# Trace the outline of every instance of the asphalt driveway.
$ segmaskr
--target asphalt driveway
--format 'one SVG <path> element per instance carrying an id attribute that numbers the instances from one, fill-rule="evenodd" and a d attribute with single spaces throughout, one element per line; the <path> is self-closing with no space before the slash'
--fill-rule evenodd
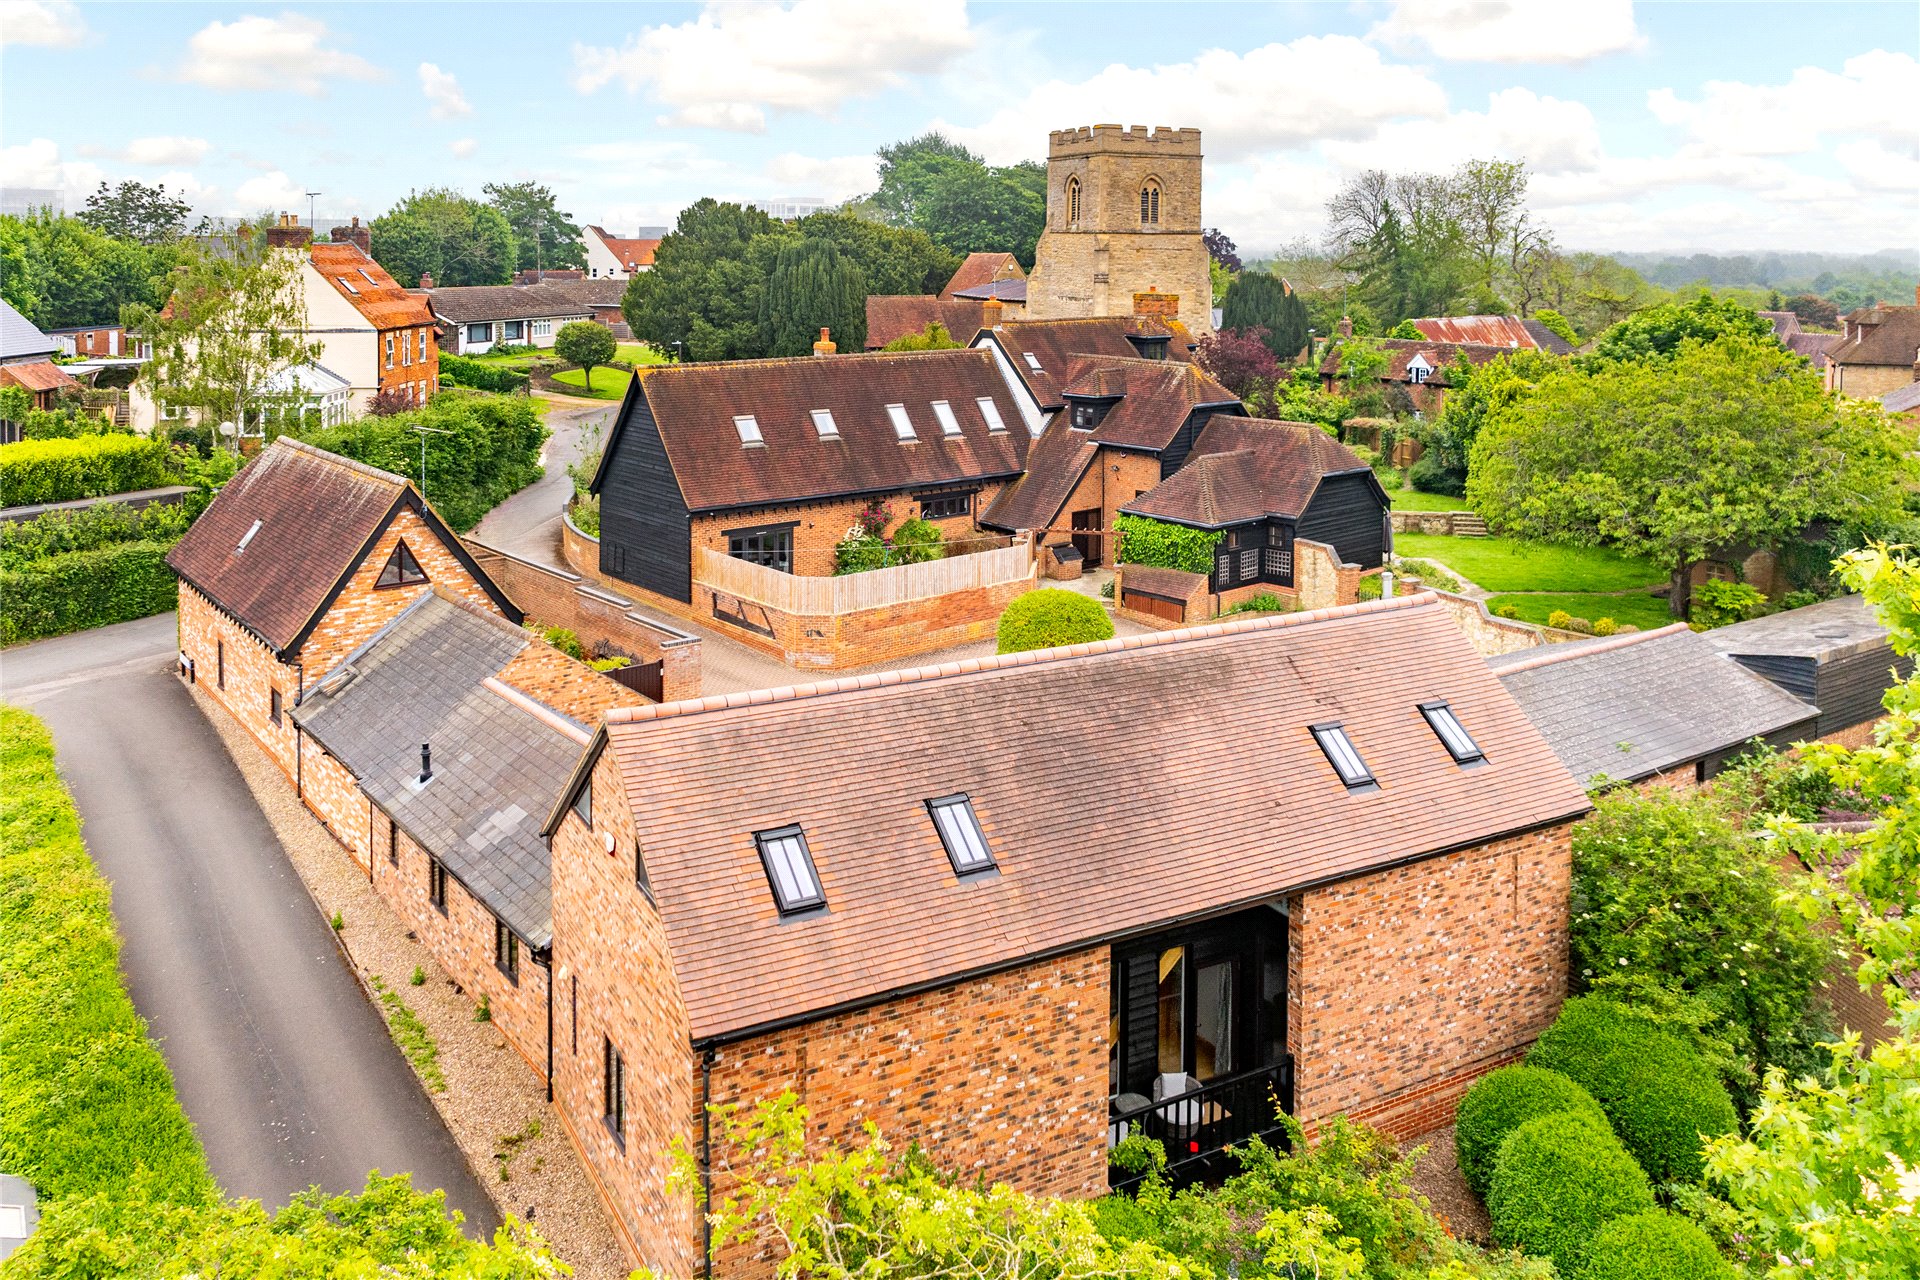
<path id="1" fill-rule="evenodd" d="M 0 696 L 43 717 L 53 733 L 60 768 L 77 801 L 92 857 L 113 886 L 113 908 L 124 942 L 122 962 L 133 998 L 170 1062 L 178 1091 L 224 1190 L 277 1207 L 312 1183 L 331 1191 L 358 1191 L 370 1170 L 412 1173 L 417 1188 L 444 1189 L 474 1235 L 491 1235 L 499 1217 L 335 946 L 332 936 L 220 740 L 171 672 L 176 643 L 172 614 L 38 643 L 0 654 Z"/>

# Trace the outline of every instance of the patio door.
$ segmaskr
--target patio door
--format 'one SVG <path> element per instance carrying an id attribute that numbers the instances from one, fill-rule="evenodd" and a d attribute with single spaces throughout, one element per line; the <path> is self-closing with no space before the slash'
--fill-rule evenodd
<path id="1" fill-rule="evenodd" d="M 1103 561 L 1102 509 L 1096 508 L 1073 512 L 1071 516 L 1072 542 L 1081 553 L 1084 569 L 1098 567 Z"/>

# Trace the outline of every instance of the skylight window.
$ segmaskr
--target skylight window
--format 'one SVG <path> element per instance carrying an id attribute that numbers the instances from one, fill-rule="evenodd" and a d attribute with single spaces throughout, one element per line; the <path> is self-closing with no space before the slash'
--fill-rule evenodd
<path id="1" fill-rule="evenodd" d="M 991 432 L 998 433 L 1003 433 L 1007 430 L 1005 424 L 994 401 L 989 397 L 979 397 L 976 401 L 978 407 Z"/>
<path id="2" fill-rule="evenodd" d="M 962 434 L 961 427 L 948 401 L 944 400 L 937 400 L 930 403 L 934 414 L 945 436 L 957 437 Z"/>
<path id="3" fill-rule="evenodd" d="M 1440 699 L 1419 704 L 1418 708 L 1457 764 L 1465 765 L 1485 761 L 1484 753 L 1463 726 L 1448 702 Z"/>
<path id="4" fill-rule="evenodd" d="M 755 833 L 755 840 L 779 910 L 783 916 L 825 906 L 824 895 L 802 829 L 797 825 Z"/>
<path id="5" fill-rule="evenodd" d="M 817 409 L 810 411 L 811 419 L 821 440 L 839 439 L 837 425 L 831 411 Z"/>
<path id="6" fill-rule="evenodd" d="M 345 276 L 337 277 L 338 283 L 352 295 L 358 296 L 359 291 L 353 283 Z"/>
<path id="7" fill-rule="evenodd" d="M 1350 790 L 1366 790 L 1377 789 L 1377 782 L 1352 743 L 1342 725 L 1337 722 L 1310 726 L 1310 731 L 1334 768 L 1342 783 Z"/>
<path id="8" fill-rule="evenodd" d="M 1038 372 L 1044 372 L 1044 371 L 1039 359 L 1034 352 L 1022 352 L 1025 361 L 1031 371 Z"/>
<path id="9" fill-rule="evenodd" d="M 904 404 L 895 403 L 886 405 L 886 410 L 899 440 L 904 441 L 916 440 L 917 436 Z"/>
<path id="10" fill-rule="evenodd" d="M 236 554 L 244 551 L 260 530 L 263 523 L 261 519 L 256 519 L 239 541 L 235 549 Z"/>
<path id="11" fill-rule="evenodd" d="M 763 445 L 764 441 L 760 427 L 754 415 L 736 415 L 733 421 L 743 446 Z"/>
<path id="12" fill-rule="evenodd" d="M 379 281 L 371 275 L 369 271 L 364 268 L 359 268 L 360 273 L 370 285 L 379 286 Z"/>
<path id="13" fill-rule="evenodd" d="M 927 801 L 929 811 L 956 874 L 962 876 L 993 869 L 996 865 L 968 796 L 960 794 Z"/>

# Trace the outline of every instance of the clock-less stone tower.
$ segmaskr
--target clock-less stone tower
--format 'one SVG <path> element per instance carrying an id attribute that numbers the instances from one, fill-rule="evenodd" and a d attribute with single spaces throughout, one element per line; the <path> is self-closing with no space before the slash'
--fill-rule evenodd
<path id="1" fill-rule="evenodd" d="M 1176 316 L 1196 338 L 1211 331 L 1211 288 L 1201 220 L 1202 151 L 1199 129 L 1101 125 L 1051 132 L 1048 163 L 1047 222 L 1037 246 L 1035 267 L 1029 279 L 1026 319 L 1044 319 L 1139 314 Z"/>

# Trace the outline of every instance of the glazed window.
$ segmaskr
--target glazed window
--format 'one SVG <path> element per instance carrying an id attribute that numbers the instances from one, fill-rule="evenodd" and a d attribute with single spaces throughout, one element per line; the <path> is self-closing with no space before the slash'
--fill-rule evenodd
<path id="1" fill-rule="evenodd" d="M 495 917 L 496 966 L 500 972 L 517 985 L 518 977 L 519 941 L 517 937 L 505 923 Z"/>
<path id="2" fill-rule="evenodd" d="M 996 864 L 968 795 L 960 794 L 927 801 L 928 808 L 956 875 L 963 876 L 994 869 Z"/>
<path id="3" fill-rule="evenodd" d="M 1485 754 L 1461 723 L 1449 703 L 1442 699 L 1419 704 L 1419 710 L 1456 763 L 1464 765 L 1485 761 Z"/>
<path id="4" fill-rule="evenodd" d="M 1070 224 L 1078 223 L 1081 218 L 1081 186 L 1077 177 L 1069 176 L 1066 186 L 1067 220 Z"/>
<path id="5" fill-rule="evenodd" d="M 825 906 L 824 894 L 802 829 L 797 825 L 755 833 L 754 837 L 780 914 L 787 915 Z"/>
<path id="6" fill-rule="evenodd" d="M 1377 783 L 1369 768 L 1354 746 L 1342 725 L 1337 722 L 1311 726 L 1311 732 L 1344 785 L 1351 791 L 1377 789 Z"/>
<path id="7" fill-rule="evenodd" d="M 405 542 L 397 543 L 381 571 L 375 585 L 377 589 L 415 585 L 427 582 L 426 576 Z"/>
<path id="8" fill-rule="evenodd" d="M 1140 190 L 1140 218 L 1143 226 L 1157 226 L 1160 222 L 1160 185 L 1156 179 L 1149 178 Z"/>

